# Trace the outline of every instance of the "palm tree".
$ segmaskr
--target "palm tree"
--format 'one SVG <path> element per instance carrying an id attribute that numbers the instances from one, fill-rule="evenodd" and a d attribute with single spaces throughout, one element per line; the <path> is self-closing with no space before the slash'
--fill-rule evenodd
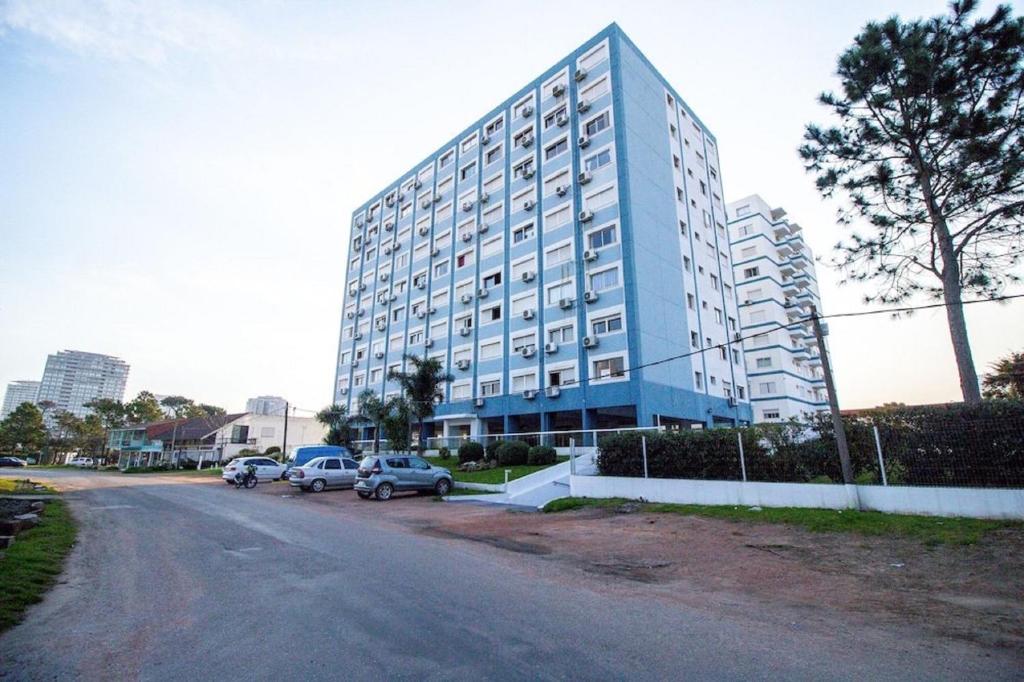
<path id="1" fill-rule="evenodd" d="M 325 444 L 351 447 L 352 441 L 351 418 L 345 405 L 334 404 L 322 409 L 315 415 L 315 420 L 328 427 L 328 432 L 324 439 Z"/>
<path id="2" fill-rule="evenodd" d="M 990 372 L 986 374 L 982 382 L 985 398 L 1024 399 L 1024 353 L 1010 353 L 1009 355 L 990 365 Z"/>
<path id="3" fill-rule="evenodd" d="M 358 417 L 369 422 L 374 425 L 373 450 L 374 454 L 379 453 L 382 428 L 384 422 L 393 412 L 396 406 L 396 398 L 382 399 L 371 389 L 366 389 L 358 396 Z"/>
<path id="4" fill-rule="evenodd" d="M 435 401 L 443 397 L 443 385 L 454 380 L 453 376 L 445 371 L 439 360 L 432 358 L 423 358 L 407 353 L 404 358 L 411 366 L 411 371 L 390 371 L 387 379 L 396 381 L 401 385 L 412 414 L 417 419 L 419 438 L 417 446 L 418 453 L 422 454 L 425 448 L 424 421 L 434 414 Z"/>

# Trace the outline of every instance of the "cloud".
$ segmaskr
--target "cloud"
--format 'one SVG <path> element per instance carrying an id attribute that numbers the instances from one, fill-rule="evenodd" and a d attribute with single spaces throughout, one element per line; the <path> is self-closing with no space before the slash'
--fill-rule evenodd
<path id="1" fill-rule="evenodd" d="M 138 0 L 102 0 L 90 2 L 74 2 L 55 0 L 0 0 L 0 37 L 5 32 L 26 33 L 46 41 L 57 47 L 83 55 L 123 62 L 139 62 L 151 65 L 162 65 L 179 53 L 197 55 L 236 51 L 247 42 L 241 23 L 219 8 L 198 2 L 142 2 Z"/>

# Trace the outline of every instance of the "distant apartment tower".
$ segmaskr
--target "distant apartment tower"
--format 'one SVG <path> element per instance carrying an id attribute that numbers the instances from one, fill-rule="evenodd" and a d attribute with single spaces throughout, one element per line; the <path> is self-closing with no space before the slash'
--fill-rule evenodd
<path id="1" fill-rule="evenodd" d="M 334 400 L 353 411 L 359 394 L 368 388 L 385 397 L 400 391 L 387 373 L 404 368 L 403 354 L 434 357 L 456 378 L 445 390 L 427 434 L 450 437 L 481 433 L 563 431 L 641 425 L 706 426 L 750 421 L 739 331 L 717 145 L 710 131 L 614 23 L 369 198 L 352 216 Z"/>
<path id="2" fill-rule="evenodd" d="M 65 350 L 48 356 L 39 390 L 38 402 L 51 401 L 55 406 L 53 411 L 66 411 L 83 418 L 90 413 L 85 404 L 100 397 L 122 401 L 130 366 L 120 359 L 112 356 L 86 352 Z"/>
<path id="3" fill-rule="evenodd" d="M 258 415 L 262 415 L 283 416 L 286 410 L 287 402 L 284 398 L 276 396 L 261 396 L 248 399 L 246 405 L 246 412 Z"/>
<path id="4" fill-rule="evenodd" d="M 728 204 L 729 227 L 745 357 L 755 422 L 779 421 L 827 409 L 828 400 L 821 369 L 820 352 L 808 317 L 813 306 L 822 311 L 813 255 L 803 238 L 801 226 L 788 220 L 782 208 L 773 209 L 761 196 L 753 195 Z"/>
<path id="5" fill-rule="evenodd" d="M 40 385 L 40 381 L 33 381 L 23 380 L 9 383 L 6 389 L 0 419 L 4 418 L 12 412 L 20 405 L 25 402 L 32 403 L 36 403 Z"/>

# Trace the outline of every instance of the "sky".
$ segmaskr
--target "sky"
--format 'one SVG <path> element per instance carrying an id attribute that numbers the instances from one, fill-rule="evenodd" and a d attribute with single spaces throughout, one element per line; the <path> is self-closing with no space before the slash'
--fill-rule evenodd
<path id="1" fill-rule="evenodd" d="M 801 224 L 812 250 L 825 260 L 844 231 L 835 223 L 836 204 L 822 201 L 796 153 L 805 123 L 827 120 L 816 95 L 835 86 L 835 59 L 867 21 L 897 13 L 906 18 L 941 14 L 946 5 L 933 0 L 650 2 L 372 2 L 277 2 L 0 0 L 0 383 L 40 377 L 48 353 L 72 348 L 120 356 L 132 366 L 126 393 L 180 394 L 235 411 L 256 394 L 282 395 L 304 410 L 330 403 L 340 321 L 349 216 L 355 207 L 613 20 L 619 24 L 717 136 L 727 202 L 757 192 Z M 894 319 L 887 315 L 834 320 L 829 335 L 838 395 L 844 409 L 887 402 L 928 403 L 960 399 L 959 386 L 943 310 Z M 999 357 L 1024 348 L 1024 301 L 969 306 L 968 324 L 979 371 Z M 864 285 L 839 286 L 840 275 L 823 262 L 817 270 L 825 313 L 866 310 Z"/>

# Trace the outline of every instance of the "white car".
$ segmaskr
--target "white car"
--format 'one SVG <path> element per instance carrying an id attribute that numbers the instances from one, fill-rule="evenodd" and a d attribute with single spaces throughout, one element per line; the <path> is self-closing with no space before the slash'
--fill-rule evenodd
<path id="1" fill-rule="evenodd" d="M 267 457 L 254 456 L 237 458 L 229 462 L 223 469 L 222 478 L 226 483 L 234 484 L 236 474 L 244 474 L 250 462 L 256 467 L 256 480 L 266 482 L 274 480 L 283 480 L 286 466 Z"/>
<path id="2" fill-rule="evenodd" d="M 91 468 L 95 466 L 95 459 L 88 457 L 80 457 L 74 459 L 69 462 L 69 465 L 72 466 L 86 468 Z"/>

